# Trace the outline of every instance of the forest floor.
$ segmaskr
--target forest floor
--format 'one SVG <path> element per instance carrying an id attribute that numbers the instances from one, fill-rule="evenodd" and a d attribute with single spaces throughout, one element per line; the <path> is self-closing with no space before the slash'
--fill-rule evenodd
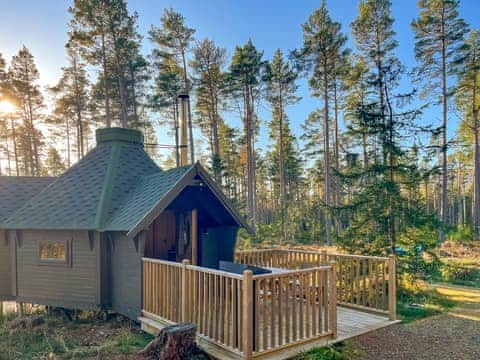
<path id="1" fill-rule="evenodd" d="M 70 321 L 64 318 L 41 315 L 45 319 L 45 323 L 32 329 L 12 329 L 9 319 L 0 319 L 0 360 L 60 359 L 113 359 L 126 360 L 141 359 L 137 352 L 144 348 L 153 338 L 139 330 L 137 326 L 120 317 L 111 319 L 107 321 L 97 320 L 91 317 L 87 317 Z"/>
<path id="2" fill-rule="evenodd" d="M 480 289 L 469 288 L 444 284 L 432 284 L 431 286 L 440 294 L 456 302 L 454 307 L 445 313 L 406 323 L 402 323 L 363 335 L 349 341 L 348 346 L 351 352 L 355 354 L 354 359 L 386 359 L 390 360 L 423 359 L 432 359 L 439 360 L 448 359 L 475 360 L 480 359 Z"/>

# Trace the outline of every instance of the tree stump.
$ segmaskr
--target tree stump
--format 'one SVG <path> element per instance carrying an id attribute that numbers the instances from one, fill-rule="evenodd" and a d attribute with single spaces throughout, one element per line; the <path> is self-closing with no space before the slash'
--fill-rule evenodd
<path id="1" fill-rule="evenodd" d="M 160 332 L 145 349 L 140 352 L 140 354 L 148 359 L 171 360 L 181 360 L 206 358 L 197 347 L 195 342 L 196 334 L 196 325 L 192 323 L 184 323 L 165 327 Z"/>

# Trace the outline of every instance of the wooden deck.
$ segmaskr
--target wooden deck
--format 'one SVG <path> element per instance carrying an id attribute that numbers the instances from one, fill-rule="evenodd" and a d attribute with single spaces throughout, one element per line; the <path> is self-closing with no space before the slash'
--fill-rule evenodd
<path id="1" fill-rule="evenodd" d="M 292 344 L 285 344 L 282 349 L 275 348 L 274 352 L 263 352 L 253 355 L 254 359 L 270 360 L 271 359 L 288 359 L 303 351 L 307 351 L 314 347 L 324 346 L 340 342 L 399 322 L 390 320 L 385 316 L 368 313 L 367 312 L 339 306 L 337 309 L 338 327 L 338 336 L 334 340 L 330 337 L 321 337 L 317 339 L 307 339 L 303 342 Z M 231 351 L 215 341 L 203 335 L 198 334 L 197 338 L 199 345 L 207 352 L 211 355 L 219 359 L 243 359 L 236 351 Z M 144 313 L 144 317 L 140 318 L 143 330 L 156 335 L 160 329 L 173 323 L 148 313 Z"/>
<path id="2" fill-rule="evenodd" d="M 337 309 L 338 323 L 337 334 L 337 338 L 329 342 L 331 343 L 340 342 L 353 337 L 378 329 L 400 322 L 397 320 L 392 321 L 386 316 L 368 313 L 366 312 L 339 306 Z"/>
<path id="3" fill-rule="evenodd" d="M 237 253 L 237 262 L 273 268 L 273 273 L 254 275 L 247 269 L 242 275 L 193 265 L 186 261 L 179 263 L 147 258 L 143 258 L 143 311 L 140 320 L 145 331 L 156 333 L 164 326 L 184 322 L 191 322 L 197 325 L 198 344 L 209 354 L 220 359 L 288 359 L 303 351 L 345 340 L 396 323 L 395 257 L 390 258 L 280 250 L 255 250 Z"/>

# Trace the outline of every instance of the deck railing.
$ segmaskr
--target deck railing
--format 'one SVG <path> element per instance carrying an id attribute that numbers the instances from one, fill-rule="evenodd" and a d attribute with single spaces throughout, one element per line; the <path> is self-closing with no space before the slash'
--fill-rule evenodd
<path id="1" fill-rule="evenodd" d="M 336 302 L 335 273 L 332 267 L 320 267 L 310 269 L 284 273 L 277 273 L 254 276 L 254 313 L 255 325 L 254 329 L 255 339 L 254 349 L 258 352 L 273 351 L 283 347 L 290 346 L 305 339 L 313 339 L 328 336 L 336 337 L 337 326 L 336 315 Z"/>
<path id="2" fill-rule="evenodd" d="M 325 266 L 292 272 L 255 275 L 248 271 L 241 275 L 190 265 L 186 262 L 179 263 L 143 258 L 143 315 L 165 323 L 192 322 L 196 324 L 199 336 L 216 345 L 245 359 L 279 351 L 304 341 L 313 341 L 321 337 L 336 337 L 336 302 L 335 271 L 333 266 Z"/>
<path id="3" fill-rule="evenodd" d="M 336 266 L 337 300 L 339 304 L 352 307 L 378 312 L 384 314 L 389 314 L 390 319 L 396 320 L 396 265 L 394 256 L 386 257 L 381 257 L 354 255 L 310 251 L 281 249 L 260 249 L 256 250 L 237 251 L 236 256 L 236 262 L 267 267 L 290 269 L 294 270 L 315 267 L 335 262 Z"/>

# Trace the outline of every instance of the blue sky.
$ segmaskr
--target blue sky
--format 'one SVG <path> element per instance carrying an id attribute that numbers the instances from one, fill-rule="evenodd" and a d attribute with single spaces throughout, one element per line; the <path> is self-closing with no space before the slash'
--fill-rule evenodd
<path id="1" fill-rule="evenodd" d="M 173 7 L 187 18 L 187 24 L 197 30 L 196 35 L 198 39 L 209 37 L 232 53 L 236 45 L 244 44 L 250 37 L 258 49 L 264 50 L 265 58 L 269 59 L 277 48 L 281 48 L 284 52 L 301 46 L 302 40 L 301 24 L 305 22 L 312 10 L 319 6 L 320 1 L 294 0 L 136 0 L 129 0 L 130 9 L 138 12 L 140 31 L 145 35 L 152 24 L 157 25 L 164 8 Z M 36 58 L 43 85 L 54 84 L 60 76 L 60 68 L 66 63 L 64 47 L 67 37 L 67 24 L 69 20 L 67 8 L 72 1 L 52 0 L 0 0 L 0 51 L 7 60 L 24 44 L 30 48 Z M 415 65 L 413 50 L 414 41 L 410 25 L 413 18 L 417 16 L 416 0 L 393 0 L 394 27 L 399 44 L 397 54 L 405 66 L 410 67 Z M 298 104 L 290 107 L 288 113 L 295 133 L 300 134 L 300 125 L 312 110 L 320 105 L 320 100 L 310 97 L 306 82 L 302 79 L 299 94 L 303 98 Z M 357 13 L 358 0 L 331 0 L 326 2 L 333 18 L 342 23 L 343 30 L 350 37 L 349 25 Z M 480 13 L 477 0 L 461 0 L 460 14 L 473 28 L 480 28 Z M 425 117 L 437 122 L 440 117 L 437 109 L 431 109 L 426 112 Z M 451 116 L 448 134 L 452 135 L 459 120 L 456 116 Z M 266 146 L 267 133 L 263 131 L 260 142 L 262 147 Z M 260 113 L 263 120 L 268 121 L 268 112 L 266 108 Z M 151 47 L 146 38 L 144 44 L 144 50 L 147 54 Z M 160 141 L 169 141 L 162 136 L 163 131 L 159 129 Z M 349 46 L 354 46 L 349 38 Z"/>

